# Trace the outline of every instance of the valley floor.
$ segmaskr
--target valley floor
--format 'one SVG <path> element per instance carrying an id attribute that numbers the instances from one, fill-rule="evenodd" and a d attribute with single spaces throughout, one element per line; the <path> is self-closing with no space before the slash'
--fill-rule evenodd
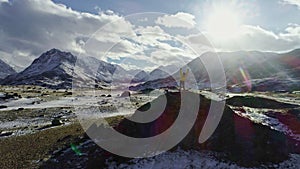
<path id="1" fill-rule="evenodd" d="M 104 118 L 108 121 L 110 125 L 115 125 L 125 117 L 134 113 L 137 108 L 146 103 L 151 101 L 160 95 L 165 94 L 163 90 L 145 94 L 137 93 L 132 94 L 130 98 L 126 97 L 120 97 L 123 91 L 109 91 L 105 90 L 91 91 L 80 91 L 75 93 L 68 90 L 52 90 L 35 86 L 25 86 L 11 87 L 1 86 L 0 91 L 0 125 L 0 164 L 1 168 L 78 168 L 82 168 L 95 165 L 98 159 L 92 156 L 103 155 L 101 149 L 87 137 L 78 120 L 75 109 L 79 107 L 98 107 L 102 112 L 94 115 L 89 114 L 89 118 Z M 206 91 L 196 91 L 209 98 L 227 99 L 237 96 L 251 96 L 272 99 L 281 103 L 286 103 L 293 104 L 296 108 L 257 108 L 246 106 L 242 106 L 230 105 L 231 109 L 241 117 L 249 119 L 255 123 L 266 126 L 273 130 L 281 132 L 295 140 L 297 144 L 300 140 L 300 106 L 299 93 L 265 93 L 227 94 L 226 97 Z M 221 160 L 217 157 L 221 154 L 216 152 L 206 151 L 186 150 L 178 149 L 151 158 L 141 159 L 132 159 L 125 163 L 118 163 L 114 161 L 106 161 L 106 167 L 111 168 L 245 168 L 231 161 Z M 258 168 L 300 168 L 300 154 L 290 154 L 289 159 L 279 163 L 273 164 L 264 164 Z M 76 155 L 69 144 L 78 145 L 78 149 L 82 152 L 81 156 Z M 4 98 L 4 94 L 13 96 L 10 98 Z"/>

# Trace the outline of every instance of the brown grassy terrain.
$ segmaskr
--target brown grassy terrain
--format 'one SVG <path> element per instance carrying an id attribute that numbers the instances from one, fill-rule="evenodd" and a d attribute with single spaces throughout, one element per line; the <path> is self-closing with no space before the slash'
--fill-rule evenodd
<path id="1" fill-rule="evenodd" d="M 38 168 L 40 164 L 44 161 L 46 161 L 50 158 L 53 151 L 61 149 L 65 149 L 69 147 L 71 143 L 78 144 L 85 138 L 84 133 L 80 124 L 75 122 L 74 124 L 52 128 L 35 133 L 31 134 L 13 137 L 0 139 L 0 155 L 0 168 L 6 169 L 19 168 Z M 120 116 L 115 117 L 106 118 L 106 119 L 110 125 L 114 125 L 118 124 L 120 120 L 125 117 Z"/>
<path id="2" fill-rule="evenodd" d="M 60 97 L 62 97 L 71 96 L 72 94 L 71 90 L 55 90 L 37 86 L 27 85 L 21 85 L 19 86 L 0 86 L 0 92 L 7 93 L 12 95 L 14 94 L 22 97 L 23 98 L 40 98 L 42 102 L 43 101 L 48 101 L 55 100 Z"/>
<path id="3" fill-rule="evenodd" d="M 83 135 L 84 132 L 81 128 L 80 124 L 72 124 L 70 125 L 46 130 L 32 134 L 2 139 L 0 141 L 1 146 L 0 149 L 1 154 L 0 159 L 0 165 L 3 168 L 37 168 L 38 163 L 37 162 L 41 160 L 45 160 L 50 157 L 49 153 L 57 149 L 62 148 L 69 143 L 75 142 L 78 137 Z"/>

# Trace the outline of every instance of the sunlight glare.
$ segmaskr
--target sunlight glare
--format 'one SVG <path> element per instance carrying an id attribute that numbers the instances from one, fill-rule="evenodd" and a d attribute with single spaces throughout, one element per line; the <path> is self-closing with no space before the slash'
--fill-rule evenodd
<path id="1" fill-rule="evenodd" d="M 205 23 L 207 31 L 212 38 L 218 41 L 227 41 L 232 39 L 236 37 L 238 33 L 240 25 L 240 20 L 238 12 L 226 7 L 219 7 L 215 9 L 214 9 L 211 14 L 208 15 L 206 23 Z"/>

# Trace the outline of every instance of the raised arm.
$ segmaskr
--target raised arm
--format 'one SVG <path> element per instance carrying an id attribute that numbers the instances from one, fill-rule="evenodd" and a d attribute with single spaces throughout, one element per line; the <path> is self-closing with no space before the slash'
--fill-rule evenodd
<path id="1" fill-rule="evenodd" d="M 183 75 L 182 68 L 180 68 L 180 77 L 184 76 Z"/>

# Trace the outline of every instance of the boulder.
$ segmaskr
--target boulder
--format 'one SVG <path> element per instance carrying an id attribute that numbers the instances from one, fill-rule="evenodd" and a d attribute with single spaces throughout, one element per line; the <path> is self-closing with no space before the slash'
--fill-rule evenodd
<path id="1" fill-rule="evenodd" d="M 130 97 L 131 94 L 130 91 L 125 91 L 119 96 L 122 97 Z"/>
<path id="2" fill-rule="evenodd" d="M 8 107 L 5 105 L 0 105 L 0 109 L 3 109 Z"/>
<path id="3" fill-rule="evenodd" d="M 53 119 L 51 123 L 52 123 L 52 126 L 58 126 L 63 124 L 63 122 L 58 118 L 54 118 L 56 119 Z"/>

